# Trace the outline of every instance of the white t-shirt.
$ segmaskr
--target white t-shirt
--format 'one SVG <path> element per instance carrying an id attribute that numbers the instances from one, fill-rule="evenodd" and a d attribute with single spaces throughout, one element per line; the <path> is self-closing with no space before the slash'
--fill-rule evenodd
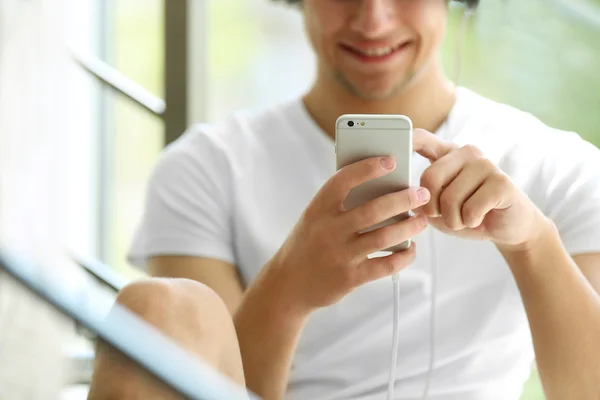
<path id="1" fill-rule="evenodd" d="M 246 285 L 278 249 L 315 193 L 335 172 L 334 142 L 311 120 L 300 99 L 259 112 L 236 114 L 220 124 L 194 126 L 164 152 L 151 177 L 145 213 L 130 253 L 130 261 L 143 268 L 147 256 L 166 254 L 208 257 L 236 264 Z M 420 245 L 415 262 L 400 274 L 401 298 L 400 338 L 396 393 L 398 399 L 421 398 L 428 367 L 431 282 L 433 267 L 437 272 L 437 285 L 435 365 L 429 399 L 458 400 L 518 400 L 534 359 L 530 330 L 520 295 L 509 268 L 492 243 L 457 239 L 430 228 L 413 239 Z M 457 102 L 438 136 L 462 145 L 473 143 L 506 172 L 557 225 L 565 245 L 571 253 L 600 251 L 600 151 L 577 135 L 549 128 L 528 114 L 484 98 L 464 88 L 459 88 Z M 302 333 L 293 361 L 287 395 L 288 399 L 381 399 L 385 397 L 392 340 L 392 279 L 383 279 L 358 288 L 337 304 L 314 312 Z M 417 154 L 413 163 L 413 181 L 416 186 L 429 162 Z"/>

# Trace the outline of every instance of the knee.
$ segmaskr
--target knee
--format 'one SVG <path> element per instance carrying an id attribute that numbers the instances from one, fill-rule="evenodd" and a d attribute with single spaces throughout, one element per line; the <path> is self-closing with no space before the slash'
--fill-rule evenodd
<path id="1" fill-rule="evenodd" d="M 186 333 L 205 336 L 213 333 L 217 334 L 223 327 L 231 324 L 231 318 L 225 304 L 217 293 L 207 286 L 196 281 L 184 279 L 162 278 L 150 278 L 133 282 L 121 290 L 117 297 L 117 302 L 167 333 L 180 339 L 185 339 Z"/>
<path id="2" fill-rule="evenodd" d="M 218 369 L 223 370 L 223 360 L 234 360 L 241 365 L 241 361 L 230 356 L 233 341 L 236 337 L 233 323 L 226 306 L 219 296 L 208 287 L 195 281 L 180 279 L 152 278 L 136 281 L 123 288 L 117 296 L 117 302 L 156 327 L 191 352 Z M 97 349 L 96 366 L 90 390 L 90 399 L 130 398 L 135 399 L 179 399 L 165 385 L 158 382 L 119 353 L 100 342 Z M 241 370 L 241 366 L 233 372 L 227 370 L 221 371 L 236 378 L 235 371 Z M 243 383 L 243 376 L 238 380 Z"/>

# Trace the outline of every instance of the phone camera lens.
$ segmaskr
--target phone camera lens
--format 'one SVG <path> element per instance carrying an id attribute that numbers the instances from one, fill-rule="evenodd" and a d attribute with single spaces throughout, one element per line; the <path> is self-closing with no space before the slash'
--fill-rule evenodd
<path id="1" fill-rule="evenodd" d="M 354 126 L 354 122 L 353 121 L 349 121 L 348 124 L 349 127 L 353 127 Z"/>

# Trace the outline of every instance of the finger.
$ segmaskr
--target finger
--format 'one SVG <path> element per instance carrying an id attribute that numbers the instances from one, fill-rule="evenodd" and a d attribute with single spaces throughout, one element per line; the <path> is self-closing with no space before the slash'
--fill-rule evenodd
<path id="1" fill-rule="evenodd" d="M 451 156 L 451 154 L 441 158 L 441 159 L 434 163 L 424 171 L 420 179 L 420 185 L 425 188 L 430 192 L 431 198 L 427 204 L 423 205 L 419 211 L 430 217 L 438 217 L 441 215 L 439 199 L 444 189 L 454 180 L 461 170 L 463 165 L 461 159 Z"/>
<path id="2" fill-rule="evenodd" d="M 447 186 L 449 186 L 468 162 L 482 157 L 481 151 L 475 147 L 470 145 L 466 145 L 447 154 L 435 162 L 423 172 L 420 181 L 421 186 L 427 188 L 431 194 L 431 200 L 423 208 L 423 212 L 430 217 L 437 217 L 441 216 L 440 201 L 441 194 Z"/>
<path id="3" fill-rule="evenodd" d="M 354 244 L 354 248 L 361 257 L 364 257 L 375 252 L 385 250 L 404 242 L 410 239 L 425 229 L 428 225 L 428 219 L 422 215 L 418 215 L 399 222 L 396 222 L 370 232 L 361 234 L 357 237 Z"/>
<path id="4" fill-rule="evenodd" d="M 491 175 L 492 165 L 486 158 L 481 158 L 465 166 L 457 176 L 442 192 L 439 200 L 440 212 L 445 225 L 450 229 L 455 231 L 463 229 L 466 227 L 462 217 L 462 209 L 463 205 L 481 186 L 487 177 Z"/>
<path id="5" fill-rule="evenodd" d="M 442 140 L 437 136 L 425 130 L 417 128 L 413 130 L 413 150 L 430 161 L 433 162 L 441 158 L 457 147 L 455 144 Z"/>
<path id="6" fill-rule="evenodd" d="M 495 209 L 504 209 L 510 206 L 506 204 L 507 190 L 507 184 L 506 180 L 510 178 L 500 174 L 497 174 L 490 178 L 486 179 L 479 189 L 463 204 L 461 212 L 463 223 L 468 227 L 473 229 L 479 227 L 483 222 L 488 213 Z"/>
<path id="7" fill-rule="evenodd" d="M 428 190 L 424 188 L 410 188 L 405 190 L 384 195 L 368 202 L 360 206 L 348 211 L 345 217 L 347 225 L 351 232 L 356 232 L 377 224 L 395 216 L 405 213 L 410 210 L 420 207 L 428 202 L 430 198 L 430 194 Z"/>
<path id="8" fill-rule="evenodd" d="M 348 165 L 342 168 L 331 178 L 326 183 L 318 194 L 323 204 L 327 207 L 335 206 L 336 208 L 340 208 L 351 189 L 363 183 L 391 173 L 395 168 L 396 164 L 392 157 L 371 157 Z"/>
<path id="9" fill-rule="evenodd" d="M 366 260 L 357 267 L 354 280 L 357 286 L 379 279 L 390 276 L 408 266 L 414 261 L 416 253 L 416 244 L 412 242 L 410 247 L 405 251 L 393 253 L 387 256 L 374 258 Z"/>

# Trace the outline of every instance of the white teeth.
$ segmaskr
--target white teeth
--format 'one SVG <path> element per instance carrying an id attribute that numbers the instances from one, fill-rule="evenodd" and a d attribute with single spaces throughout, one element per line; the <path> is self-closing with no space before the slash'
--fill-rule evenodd
<path id="1" fill-rule="evenodd" d="M 367 56 L 372 57 L 381 57 L 390 54 L 395 49 L 392 47 L 383 47 L 385 48 L 380 48 L 365 50 L 361 50 L 362 53 Z"/>

